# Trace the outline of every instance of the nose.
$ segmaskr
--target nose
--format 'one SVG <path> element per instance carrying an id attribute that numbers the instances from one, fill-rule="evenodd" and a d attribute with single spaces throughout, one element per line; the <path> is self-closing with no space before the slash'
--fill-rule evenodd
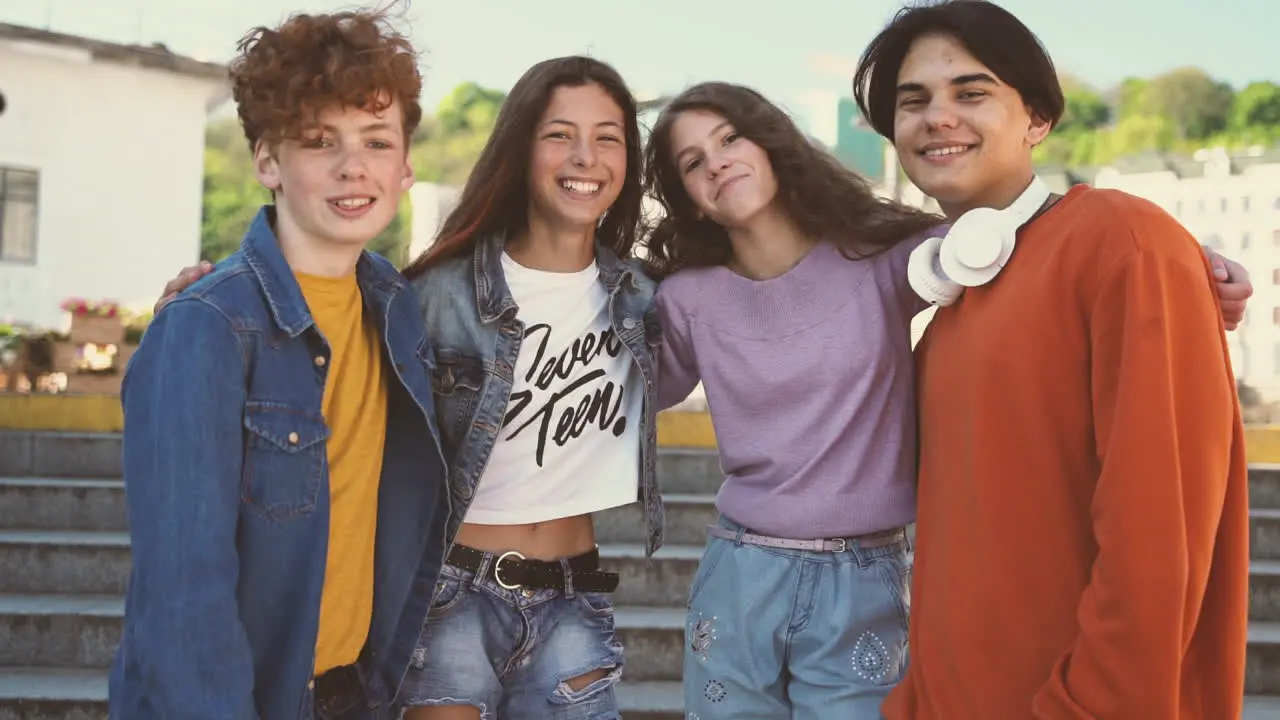
<path id="1" fill-rule="evenodd" d="M 574 142 L 572 148 L 571 160 L 575 167 L 584 168 L 589 168 L 594 166 L 597 160 L 595 147 L 589 138 L 579 136 Z"/>
<path id="2" fill-rule="evenodd" d="M 719 151 L 714 151 L 707 157 L 706 166 L 708 171 L 712 177 L 716 177 L 731 165 L 732 160 L 727 152 Z"/>
<path id="3" fill-rule="evenodd" d="M 337 169 L 339 178 L 345 180 L 364 179 L 367 173 L 367 165 L 365 155 L 359 150 L 340 153 L 338 158 Z"/>
<path id="4" fill-rule="evenodd" d="M 942 99 L 934 99 L 926 109 L 924 116 L 926 124 L 929 129 L 948 128 L 954 128 L 957 124 L 958 120 L 955 109 L 951 103 Z"/>

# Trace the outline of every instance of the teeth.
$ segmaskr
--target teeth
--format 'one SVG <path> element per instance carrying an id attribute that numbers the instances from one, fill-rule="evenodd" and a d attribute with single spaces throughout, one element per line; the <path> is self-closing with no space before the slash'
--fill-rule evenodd
<path id="1" fill-rule="evenodd" d="M 343 208 L 350 209 L 355 209 L 369 205 L 373 200 L 369 198 L 345 198 L 337 201 L 336 204 Z"/>
<path id="2" fill-rule="evenodd" d="M 966 151 L 969 146 L 959 145 L 944 148 L 932 149 L 927 150 L 923 153 L 927 156 L 942 156 L 956 154 Z"/>
<path id="3" fill-rule="evenodd" d="M 562 181 L 561 186 L 572 192 L 582 194 L 592 194 L 596 192 L 600 189 L 600 183 L 596 183 L 579 181 Z"/>

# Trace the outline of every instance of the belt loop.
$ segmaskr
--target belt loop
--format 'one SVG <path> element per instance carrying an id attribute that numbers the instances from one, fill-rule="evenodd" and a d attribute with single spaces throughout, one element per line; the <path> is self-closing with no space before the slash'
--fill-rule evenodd
<path id="1" fill-rule="evenodd" d="M 559 563 L 561 567 L 564 579 L 564 597 L 567 599 L 574 599 L 575 593 L 572 577 L 573 574 L 569 562 L 569 558 L 560 558 Z"/>
<path id="2" fill-rule="evenodd" d="M 741 547 L 743 544 L 743 537 L 746 533 L 746 529 L 743 527 L 739 527 L 736 532 L 736 536 L 734 541 L 737 547 Z"/>
<path id="3" fill-rule="evenodd" d="M 478 590 L 483 582 L 488 573 L 489 567 L 493 562 L 494 558 L 494 554 L 490 552 L 483 552 L 478 566 L 474 574 L 470 584 L 474 590 Z"/>

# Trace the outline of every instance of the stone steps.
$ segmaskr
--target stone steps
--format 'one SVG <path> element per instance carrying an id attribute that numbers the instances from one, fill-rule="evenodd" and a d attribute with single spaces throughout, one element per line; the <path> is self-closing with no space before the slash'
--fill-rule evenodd
<path id="1" fill-rule="evenodd" d="M 126 589 L 130 563 L 129 537 L 121 532 L 0 530 L 0 593 L 25 595 L 67 593 L 110 596 L 122 596 Z M 695 545 L 669 545 L 660 550 L 651 561 L 646 561 L 640 544 L 606 544 L 600 546 L 604 567 L 620 573 L 622 581 L 615 596 L 619 605 L 632 606 L 683 607 L 703 548 Z M 1250 620 L 1280 622 L 1280 560 L 1264 560 L 1251 562 L 1250 603 Z"/>
<path id="2" fill-rule="evenodd" d="M 108 688 L 107 669 L 25 668 L 5 668 L 0 671 L 0 720 L 107 720 L 107 698 Z M 619 702 L 626 720 L 683 720 L 681 685 L 677 682 L 637 682 L 625 681 L 618 688 Z"/>
<path id="3" fill-rule="evenodd" d="M 0 720 L 105 719 L 106 673 L 119 637 L 130 558 L 124 490 L 120 475 L 120 436 L 115 434 L 0 432 Z M 596 528 L 604 564 L 623 575 L 616 598 L 618 635 L 627 649 L 628 665 L 618 694 L 627 720 L 675 720 L 683 717 L 680 684 L 685 602 L 705 539 L 705 525 L 715 520 L 714 496 L 722 479 L 717 457 L 711 451 L 662 448 L 657 466 L 667 506 L 666 546 L 650 562 L 643 557 L 643 524 L 638 504 L 596 514 Z M 1251 568 L 1251 619 L 1245 720 L 1280 719 L 1280 465 L 1251 466 L 1251 535 L 1255 560 Z"/>
<path id="4" fill-rule="evenodd" d="M 94 713 L 105 698 L 105 677 L 123 621 L 123 602 L 118 598 L 59 596 L 0 596 L 0 713 L 3 719 L 6 700 L 21 698 L 24 714 L 12 717 L 63 717 L 70 711 Z M 628 718 L 678 717 L 679 675 L 683 614 L 676 609 L 619 607 L 616 616 L 619 637 L 628 649 L 628 663 L 623 690 Z M 1246 693 L 1262 695 L 1280 694 L 1280 623 L 1255 623 L 1251 628 Z M 1266 714 L 1280 706 L 1280 698 L 1251 697 L 1249 718 L 1278 717 Z"/>
<path id="5" fill-rule="evenodd" d="M 107 674 L 105 670 L 89 670 L 49 668 L 24 668 L 0 672 L 0 720 L 108 720 L 106 705 L 107 691 Z M 684 720 L 681 683 L 668 681 L 640 682 L 623 681 L 618 690 L 619 703 L 625 720 Z M 1280 697 L 1246 696 L 1241 720 L 1275 720 L 1280 717 Z"/>

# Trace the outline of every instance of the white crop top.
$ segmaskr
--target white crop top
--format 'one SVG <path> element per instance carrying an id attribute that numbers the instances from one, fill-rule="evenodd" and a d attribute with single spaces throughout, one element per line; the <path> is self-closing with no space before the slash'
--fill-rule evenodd
<path id="1" fill-rule="evenodd" d="M 594 263 L 582 271 L 565 274 L 524 268 L 504 253 L 501 264 L 525 331 L 514 371 L 512 392 L 500 432 L 464 521 L 479 524 L 525 524 L 589 513 L 634 502 L 638 493 L 643 381 L 629 351 L 613 331 L 609 318 L 609 298 Z"/>

